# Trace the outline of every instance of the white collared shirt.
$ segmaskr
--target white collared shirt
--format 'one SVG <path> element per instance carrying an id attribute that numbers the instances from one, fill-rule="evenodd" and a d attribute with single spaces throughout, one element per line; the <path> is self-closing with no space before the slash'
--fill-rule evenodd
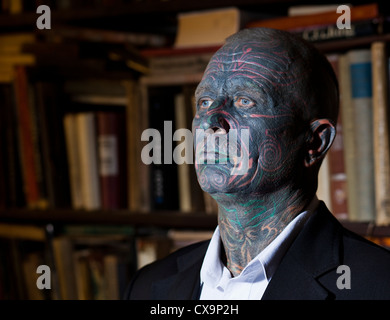
<path id="1" fill-rule="evenodd" d="M 201 269 L 201 289 L 200 300 L 260 300 L 262 297 L 268 285 L 283 256 L 311 214 L 318 207 L 318 200 L 316 196 L 311 202 L 307 210 L 297 215 L 275 239 L 249 263 L 237 277 L 232 277 L 230 272 L 220 259 L 222 242 L 221 241 L 219 227 L 217 226 L 209 244 Z"/>

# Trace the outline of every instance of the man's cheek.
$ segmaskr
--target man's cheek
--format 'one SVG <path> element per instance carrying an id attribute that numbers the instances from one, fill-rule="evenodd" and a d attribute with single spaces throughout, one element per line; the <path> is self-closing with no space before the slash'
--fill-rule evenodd
<path id="1" fill-rule="evenodd" d="M 268 136 L 261 142 L 259 148 L 258 152 L 259 158 L 258 162 L 261 169 L 267 172 L 274 172 L 280 169 L 281 164 L 283 159 L 283 150 L 279 141 L 271 136 Z"/>

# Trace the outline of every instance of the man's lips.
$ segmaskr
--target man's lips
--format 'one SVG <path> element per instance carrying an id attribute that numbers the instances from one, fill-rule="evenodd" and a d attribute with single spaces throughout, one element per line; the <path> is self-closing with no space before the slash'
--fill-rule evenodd
<path id="1" fill-rule="evenodd" d="M 207 152 L 200 154 L 198 152 L 197 159 L 197 163 L 205 164 L 208 163 L 210 164 L 215 163 L 228 163 L 229 161 L 229 157 L 228 155 L 224 153 L 214 152 Z"/>

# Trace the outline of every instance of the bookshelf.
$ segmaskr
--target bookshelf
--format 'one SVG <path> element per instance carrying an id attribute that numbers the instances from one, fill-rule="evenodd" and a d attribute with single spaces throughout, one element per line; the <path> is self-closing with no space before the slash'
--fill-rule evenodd
<path id="1" fill-rule="evenodd" d="M 50 223 L 57 224 L 64 224 L 68 223 L 75 224 L 93 224 L 100 225 L 109 224 L 113 225 L 118 224 L 123 224 L 138 227 L 155 227 L 166 228 L 189 229 L 189 228 L 211 230 L 215 228 L 217 224 L 217 217 L 214 215 L 210 215 L 203 212 L 191 213 L 183 215 L 180 211 L 164 211 L 149 214 L 132 212 L 130 213 L 126 210 L 107 211 L 101 210 L 97 210 L 91 211 L 66 209 L 44 210 L 36 210 L 11 209 L 0 211 L 0 220 L 9 223 L 34 224 L 43 225 Z M 390 233 L 390 226 L 376 226 L 375 224 L 367 222 L 360 222 L 340 221 L 348 229 L 364 236 L 369 235 L 375 237 L 388 237 Z"/>
<path id="2" fill-rule="evenodd" d="M 124 224 L 139 227 L 183 228 L 182 229 L 190 228 L 211 230 L 215 228 L 217 224 L 217 219 L 216 215 L 212 215 L 201 212 L 184 214 L 178 211 L 161 210 L 160 212 L 148 213 L 144 213 L 130 212 L 126 210 L 117 210 L 113 211 L 101 210 L 82 210 L 64 209 L 42 210 L 11 209 L 9 210 L 2 210 L 0 214 L 0 220 L 6 222 L 12 223 L 35 224 L 41 224 L 53 223 L 58 224 L 62 223 L 83 224 L 87 223 L 94 224 Z"/>
<path id="3" fill-rule="evenodd" d="M 150 0 L 148 1 L 118 1 L 118 5 L 94 8 L 88 7 L 77 7 L 65 9 L 54 9 L 52 15 L 53 31 L 62 31 L 54 35 L 65 38 L 68 46 L 61 46 L 51 43 L 50 52 L 38 52 L 36 47 L 30 54 L 42 55 L 28 70 L 33 79 L 41 82 L 41 89 L 55 78 L 55 84 L 62 88 L 67 81 L 76 82 L 91 80 L 109 80 L 122 89 L 103 98 L 103 93 L 77 92 L 77 99 L 66 100 L 69 106 L 57 105 L 62 117 L 68 113 L 77 113 L 99 109 L 105 112 L 113 110 L 127 118 L 126 130 L 127 148 L 123 150 L 128 158 L 134 160 L 141 151 L 139 140 L 130 140 L 140 136 L 143 129 L 147 127 L 141 115 L 147 114 L 149 91 L 164 91 L 171 87 L 175 93 L 189 92 L 201 80 L 202 72 L 194 72 L 186 74 L 145 75 L 146 64 L 143 56 L 138 53 L 150 49 L 142 45 L 133 44 L 127 49 L 122 42 L 134 32 L 154 32 L 158 29 L 162 30 L 161 36 L 166 37 L 165 41 L 171 42 L 178 12 L 234 6 L 261 11 L 266 8 L 265 16 L 284 15 L 289 5 L 305 3 L 307 1 L 258 1 L 254 0 L 232 1 L 215 0 L 209 1 L 185 1 L 176 0 L 166 1 Z M 157 241 L 161 241 L 171 229 L 205 231 L 213 231 L 217 224 L 217 215 L 202 209 L 181 212 L 178 208 L 159 210 L 152 208 L 145 202 L 150 201 L 144 192 L 126 190 L 128 198 L 137 199 L 142 198 L 143 205 L 126 204 L 115 208 L 80 209 L 72 207 L 70 203 L 28 209 L 25 204 L 9 207 L 4 199 L 0 208 L 0 225 L 17 227 L 15 232 L 0 230 L 0 239 L 6 246 L 11 243 L 11 253 L 17 261 L 17 250 L 21 245 L 18 241 L 27 233 L 22 246 L 25 253 L 35 252 L 37 241 L 45 252 L 53 250 L 52 237 L 43 230 L 50 224 L 60 228 L 69 225 L 86 225 L 102 227 L 109 225 L 133 227 L 136 235 L 147 238 L 156 236 Z M 28 11 L 14 14 L 0 13 L 0 35 L 13 31 L 34 32 L 39 38 L 43 37 L 45 41 L 52 40 L 45 32 L 35 30 L 36 13 Z M 366 48 L 376 41 L 390 42 L 390 34 L 386 33 L 315 44 L 325 54 L 343 53 L 356 48 Z M 364 236 L 376 238 L 390 237 L 390 226 L 377 226 L 372 222 L 355 222 L 340 220 L 345 227 Z M 133 164 L 124 175 L 129 178 L 128 183 L 134 175 L 139 178 L 145 168 Z M 156 25 L 141 30 L 140 21 L 156 17 Z M 99 23 L 106 21 L 104 35 L 100 33 L 102 41 L 91 41 L 91 37 L 99 35 Z M 70 252 L 76 247 L 75 241 L 69 244 L 65 242 L 57 243 L 57 247 L 63 247 Z M 202 49 L 182 49 L 181 54 L 203 54 Z M 133 247 L 139 245 L 132 234 L 131 239 Z M 136 22 L 126 25 L 126 21 L 133 17 Z M 209 49 L 208 53 L 215 51 L 217 46 Z M 350 1 L 355 4 L 365 3 L 361 1 Z M 4 190 L 7 186 L 3 183 L 0 190 Z M 67 54 L 61 55 L 61 51 L 66 49 Z M 84 59 L 78 59 L 81 52 Z M 34 244 L 27 245 L 28 240 Z"/>

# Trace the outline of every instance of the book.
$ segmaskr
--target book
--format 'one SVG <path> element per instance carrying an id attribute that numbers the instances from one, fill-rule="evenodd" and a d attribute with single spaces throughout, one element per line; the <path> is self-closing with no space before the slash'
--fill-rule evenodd
<path id="1" fill-rule="evenodd" d="M 105 286 L 105 300 L 121 300 L 125 292 L 130 279 L 131 273 L 129 269 L 129 253 L 125 252 L 110 252 L 105 255 L 103 259 L 104 268 Z"/>
<path id="2" fill-rule="evenodd" d="M 178 165 L 178 180 L 179 202 L 179 207 L 180 211 L 184 213 L 192 211 L 191 190 L 190 177 L 190 164 L 186 161 L 183 163 Z M 177 94 L 175 97 L 175 117 L 177 129 L 175 130 L 187 129 L 187 113 L 184 94 Z M 184 148 L 185 152 L 192 151 L 192 138 L 189 142 L 184 136 L 183 141 L 178 141 L 176 145 L 184 144 Z M 188 155 L 181 154 L 182 158 Z M 192 163 L 193 157 L 190 158 Z"/>
<path id="3" fill-rule="evenodd" d="M 335 9 L 334 11 L 322 12 L 308 15 L 288 16 L 270 19 L 254 21 L 247 24 L 246 28 L 261 27 L 265 27 L 286 30 L 315 26 L 316 25 L 328 25 L 335 24 L 340 16 Z M 371 4 L 357 5 L 350 8 L 351 17 L 351 22 L 374 19 L 379 17 L 379 7 L 377 3 L 369 3 Z"/>
<path id="4" fill-rule="evenodd" d="M 105 300 L 120 300 L 121 298 L 122 290 L 121 285 L 121 281 L 126 280 L 122 273 L 125 274 L 125 270 L 121 267 L 125 265 L 121 265 L 120 260 L 118 256 L 114 254 L 108 254 L 103 257 L 104 270 L 104 274 L 106 282 L 105 285 Z"/>
<path id="5" fill-rule="evenodd" d="M 146 265 L 163 258 L 170 254 L 172 249 L 172 242 L 170 238 L 166 236 L 162 235 L 140 235 L 135 239 L 136 251 L 136 257 L 137 261 L 136 268 L 139 269 Z"/>
<path id="6" fill-rule="evenodd" d="M 43 228 L 35 225 L 21 225 L 9 223 L 2 223 L 0 226 L 0 236 L 15 239 L 27 240 L 36 241 L 45 241 L 45 232 Z"/>
<path id="7" fill-rule="evenodd" d="M 0 82 L 5 83 L 12 83 L 14 76 L 14 66 L 18 65 L 21 66 L 32 66 L 36 64 L 36 60 L 34 55 L 29 53 L 23 52 L 23 45 L 34 43 L 36 39 L 34 33 L 22 32 L 15 32 L 17 33 L 4 34 L 0 35 Z"/>
<path id="8" fill-rule="evenodd" d="M 136 144 L 130 140 L 136 138 L 139 145 L 139 136 L 135 137 L 129 136 L 129 129 L 133 124 L 133 119 L 128 117 L 128 113 L 132 111 L 134 102 L 129 102 L 129 98 L 126 86 L 132 84 L 131 80 L 123 82 L 115 79 L 103 79 L 90 77 L 92 78 L 81 80 L 72 79 L 65 82 L 64 86 L 64 90 L 69 96 L 72 103 L 71 107 L 75 113 L 84 112 L 88 112 L 93 113 L 94 118 L 97 162 L 100 187 L 101 208 L 110 210 L 128 208 L 129 204 L 127 200 L 130 183 L 130 177 L 127 172 L 133 164 L 130 151 Z M 75 134 L 74 129 L 71 134 Z M 76 144 L 80 142 L 76 139 Z"/>
<path id="9" fill-rule="evenodd" d="M 47 30 L 41 31 L 42 35 L 55 39 L 62 38 L 65 42 L 71 40 L 76 40 L 86 42 L 114 44 L 125 44 L 139 48 L 150 47 L 157 48 L 171 45 L 172 41 L 171 37 L 160 33 L 130 32 L 104 29 L 69 26 L 63 27 L 58 26 L 48 34 Z"/>
<path id="10" fill-rule="evenodd" d="M 81 112 L 76 114 L 76 122 L 78 137 L 77 136 L 79 149 L 78 153 L 80 157 L 81 192 L 83 200 L 83 208 L 87 210 L 95 210 L 101 208 L 100 185 L 98 169 L 97 144 L 96 137 L 96 129 L 95 114 L 92 112 Z"/>
<path id="11" fill-rule="evenodd" d="M 58 77 L 51 78 L 33 79 L 32 88 L 35 92 L 36 102 L 36 111 L 38 123 L 37 133 L 39 136 L 41 148 L 41 154 L 44 176 L 44 182 L 48 201 L 51 208 L 67 208 L 71 206 L 69 176 L 68 168 L 69 168 L 65 138 L 65 132 L 63 122 L 67 100 L 61 89 L 63 84 Z"/>
<path id="12" fill-rule="evenodd" d="M 347 178 L 349 213 L 349 219 L 352 221 L 375 221 L 375 194 L 374 171 L 373 144 L 373 121 L 372 98 L 372 78 L 371 74 L 372 66 L 371 52 L 370 49 L 354 49 L 347 52 L 348 66 L 347 70 L 350 80 L 350 89 L 349 93 L 343 88 L 345 96 L 349 95 L 350 103 L 343 103 L 342 107 L 344 111 L 343 117 L 346 154 Z"/>
<path id="13" fill-rule="evenodd" d="M 376 221 L 376 225 L 386 225 L 390 224 L 390 180 L 389 125 L 389 114 L 388 110 L 389 106 L 388 94 L 389 86 L 389 60 L 386 48 L 386 43 L 382 42 L 374 42 L 371 46 L 372 58 L 373 102 L 373 142 L 375 185 L 375 193 Z"/>
<path id="14" fill-rule="evenodd" d="M 329 155 L 327 154 L 323 160 L 318 174 L 318 185 L 316 194 L 319 200 L 322 200 L 326 205 L 331 212 L 332 210 L 331 194 L 330 183 L 330 176 L 329 159 Z"/>
<path id="15" fill-rule="evenodd" d="M 38 266 L 44 264 L 44 260 L 39 250 L 34 252 L 30 252 L 23 258 L 22 263 L 23 273 L 26 290 L 27 300 L 45 300 L 45 291 L 38 288 L 36 283 L 39 276 L 36 271 L 37 271 Z"/>
<path id="16" fill-rule="evenodd" d="M 383 23 L 378 19 L 371 19 L 369 20 L 351 22 L 350 28 L 339 28 L 335 23 L 327 25 L 316 25 L 308 27 L 292 29 L 288 31 L 302 37 L 304 39 L 311 42 L 320 42 L 336 40 L 340 40 L 357 37 L 382 34 L 383 30 Z"/>
<path id="17" fill-rule="evenodd" d="M 117 209 L 125 207 L 126 181 L 125 162 L 123 148 L 126 144 L 124 139 L 125 133 L 125 127 L 122 121 L 124 118 L 122 113 L 117 112 L 100 111 L 96 113 L 97 127 L 98 160 L 101 196 L 101 207 L 104 209 Z"/>
<path id="18" fill-rule="evenodd" d="M 343 100 L 344 96 L 342 91 L 342 87 L 340 84 L 339 87 L 340 96 L 339 113 L 336 128 L 336 136 L 332 145 L 328 152 L 330 180 L 330 197 L 332 212 L 338 220 L 344 220 L 348 219 L 348 210 L 347 187 L 347 177 L 345 167 L 344 142 L 343 135 L 343 121 L 342 114 Z M 340 83 L 340 77 L 339 54 L 328 54 L 327 59 L 331 64 Z"/>
<path id="19" fill-rule="evenodd" d="M 71 205 L 73 209 L 82 209 L 84 205 L 83 202 L 82 192 L 81 173 L 81 167 L 79 151 L 80 149 L 78 145 L 79 141 L 78 136 L 78 127 L 76 121 L 76 115 L 73 113 L 67 113 L 64 117 L 64 124 L 63 124 L 65 135 L 68 164 L 69 179 L 71 198 Z"/>
<path id="20" fill-rule="evenodd" d="M 177 181 L 178 177 L 177 165 L 173 160 L 173 130 L 176 126 L 175 122 L 174 105 L 174 97 L 176 93 L 174 87 L 155 87 L 149 89 L 149 126 L 157 136 L 148 137 L 149 143 L 153 143 L 153 150 L 151 150 L 153 161 L 149 164 L 150 176 L 150 185 L 151 205 L 152 209 L 159 210 L 179 210 L 179 194 Z"/>
<path id="21" fill-rule="evenodd" d="M 22 168 L 23 180 L 27 206 L 31 208 L 47 208 L 48 204 L 47 198 L 43 186 L 43 176 L 44 172 L 42 166 L 40 144 L 37 132 L 37 127 L 35 105 L 34 99 L 27 74 L 27 70 L 25 66 L 20 65 L 15 67 L 15 72 L 14 85 L 18 124 L 18 128 L 19 144 Z"/>
<path id="22" fill-rule="evenodd" d="M 76 286 L 77 290 L 77 300 L 91 300 L 92 298 L 89 270 L 88 263 L 88 256 L 90 253 L 90 249 L 82 249 L 78 250 L 74 250 L 72 254 L 73 265 L 74 269 Z"/>
<path id="23" fill-rule="evenodd" d="M 27 43 L 31 43 L 35 42 L 36 38 L 36 35 L 32 32 L 15 32 L 17 33 L 1 34 L 0 37 L 0 47 L 3 47 L 15 45 L 20 49 L 23 44 Z"/>
<path id="24" fill-rule="evenodd" d="M 60 280 L 66 275 L 69 279 L 69 283 L 62 289 L 69 297 L 69 290 L 76 296 L 72 299 L 85 300 L 119 300 L 123 295 L 130 278 L 135 273 L 135 253 L 133 249 L 134 244 L 131 236 L 124 234 L 104 233 L 105 226 L 98 232 L 90 232 L 89 227 L 84 226 L 73 231 L 54 238 L 55 244 L 55 251 L 57 255 L 62 251 L 67 253 L 66 259 L 60 256 L 56 259 L 59 270 Z M 61 286 L 65 285 L 60 281 Z"/>
<path id="25" fill-rule="evenodd" d="M 147 119 L 144 115 L 147 110 L 141 102 L 140 95 L 140 87 L 133 81 L 124 81 L 124 85 L 126 92 L 126 100 L 127 100 L 125 113 L 126 119 L 127 161 L 127 206 L 129 210 L 133 212 L 140 211 L 147 211 L 149 200 L 149 180 L 147 167 L 142 161 L 140 156 L 141 152 L 141 144 L 139 140 L 144 126 Z"/>
<path id="26" fill-rule="evenodd" d="M 65 236 L 56 236 L 52 241 L 54 258 L 55 260 L 55 267 L 57 274 L 59 286 L 59 298 L 62 300 L 77 300 L 77 287 L 75 275 L 75 271 L 73 263 L 73 253 L 74 251 L 73 244 L 69 237 Z"/>
<path id="27" fill-rule="evenodd" d="M 339 81 L 341 97 L 340 102 L 340 115 L 343 122 L 343 134 L 344 156 L 344 165 L 346 174 L 348 207 L 348 216 L 352 215 L 356 215 L 357 209 L 357 180 L 356 172 L 357 172 L 355 159 L 356 159 L 356 146 L 354 142 L 355 138 L 354 135 L 355 130 L 354 111 L 352 107 L 351 97 L 351 76 L 349 70 L 349 60 L 347 54 L 342 54 L 339 58 Z"/>
<path id="28" fill-rule="evenodd" d="M 214 49 L 207 53 L 174 55 L 162 56 L 158 55 L 149 57 L 149 75 L 156 75 L 170 73 L 168 74 L 189 73 L 198 73 L 203 72 L 206 68 L 211 58 L 214 53 Z"/>
<path id="29" fill-rule="evenodd" d="M 307 15 L 333 11 L 334 13 L 337 9 L 339 5 L 337 4 L 317 4 L 309 5 L 311 4 L 307 5 L 293 5 L 288 8 L 288 12 L 287 13 L 288 16 L 296 16 Z M 348 4 L 346 5 L 350 6 L 352 5 Z"/>
<path id="30" fill-rule="evenodd" d="M 202 47 L 222 45 L 227 37 L 237 32 L 249 22 L 259 18 L 259 16 L 263 17 L 264 19 L 265 15 L 259 15 L 258 13 L 242 10 L 236 7 L 229 7 L 225 8 L 197 11 L 185 12 L 179 13 L 177 17 L 178 21 L 178 28 L 174 44 L 174 48 Z"/>

